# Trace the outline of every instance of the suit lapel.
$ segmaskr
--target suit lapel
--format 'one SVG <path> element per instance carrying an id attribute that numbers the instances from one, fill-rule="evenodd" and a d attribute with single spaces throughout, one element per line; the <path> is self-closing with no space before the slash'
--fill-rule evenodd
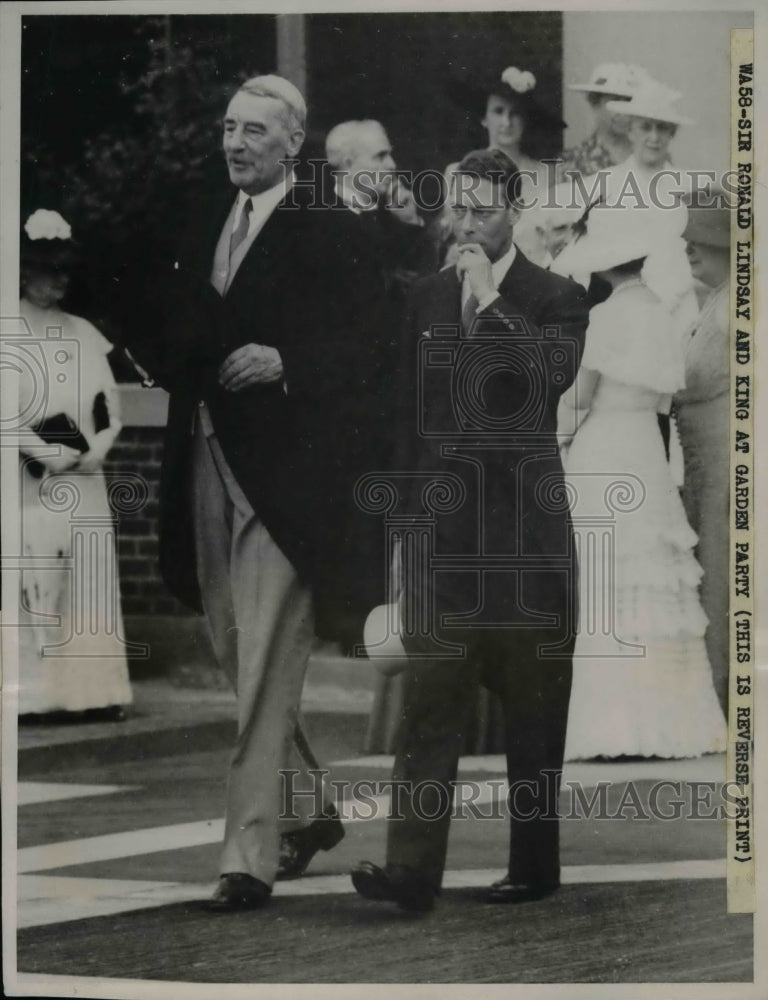
<path id="1" fill-rule="evenodd" d="M 207 281 L 210 277 L 211 270 L 217 245 L 223 228 L 231 211 L 236 194 L 233 188 L 219 193 L 214 197 L 209 210 L 203 217 L 198 229 L 199 237 L 190 248 L 190 266 Z"/>
<path id="2" fill-rule="evenodd" d="M 426 324 L 423 332 L 436 325 L 442 325 L 455 326 L 461 322 L 461 285 L 454 267 L 449 267 L 438 273 L 431 297 L 424 318 Z"/>
<path id="3" fill-rule="evenodd" d="M 502 297 L 508 297 L 521 306 L 534 302 L 539 286 L 539 278 L 538 269 L 534 267 L 518 247 L 514 259 L 499 287 L 499 292 Z"/>
<path id="4" fill-rule="evenodd" d="M 285 199 L 272 212 L 258 233 L 247 248 L 234 275 L 229 282 L 226 294 L 230 296 L 242 287 L 250 285 L 256 280 L 260 282 L 268 279 L 278 261 L 284 269 L 283 250 L 289 247 L 295 231 L 294 221 L 302 211 L 294 207 L 287 210 Z"/>

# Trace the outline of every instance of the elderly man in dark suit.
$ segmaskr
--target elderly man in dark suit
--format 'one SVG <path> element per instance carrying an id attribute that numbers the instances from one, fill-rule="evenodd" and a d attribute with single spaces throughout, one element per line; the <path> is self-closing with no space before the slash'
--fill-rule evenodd
<path id="1" fill-rule="evenodd" d="M 281 833 L 293 837 L 292 875 L 320 848 L 331 848 L 344 834 L 336 812 L 302 795 L 284 803 L 283 769 L 307 770 L 292 748 L 303 679 L 315 634 L 342 639 L 375 598 L 365 587 L 377 585 L 375 567 L 353 565 L 354 543 L 343 531 L 365 445 L 375 448 L 373 425 L 382 366 L 376 337 L 377 275 L 350 212 L 317 210 L 311 193 L 295 183 L 291 167 L 304 139 L 305 102 L 296 87 L 271 74 L 245 82 L 230 101 L 223 124 L 223 148 L 232 187 L 193 208 L 173 271 L 162 338 L 135 347 L 139 359 L 171 392 L 161 488 L 161 568 L 172 591 L 186 603 L 205 612 L 216 658 L 238 691 L 238 739 L 230 765 L 220 882 L 210 906 L 220 910 L 256 908 L 268 901 L 278 866 Z"/>
<path id="2" fill-rule="evenodd" d="M 333 173 L 336 193 L 340 200 L 356 214 L 377 248 L 384 270 L 388 296 L 392 306 L 391 321 L 400 322 L 407 291 L 418 277 L 437 271 L 439 264 L 439 239 L 433 228 L 419 212 L 412 191 L 398 174 L 389 137 L 380 122 L 368 119 L 342 122 L 332 128 L 326 138 L 326 154 Z"/>
<path id="3" fill-rule="evenodd" d="M 402 432 L 407 446 L 400 458 L 399 476 L 410 470 L 414 487 L 405 509 L 423 526 L 431 481 L 444 490 L 431 541 L 432 568 L 418 572 L 429 560 L 406 561 L 401 605 L 403 643 L 409 658 L 404 710 L 393 774 L 398 790 L 397 812 L 389 820 L 386 868 L 364 861 L 351 873 L 356 890 L 367 899 L 393 901 L 406 910 L 430 910 L 441 887 L 458 760 L 479 682 L 499 693 L 504 710 L 511 828 L 508 875 L 488 891 L 492 902 L 516 902 L 538 898 L 556 890 L 560 880 L 557 805 L 571 680 L 576 579 L 571 527 L 556 434 L 557 400 L 575 378 L 583 348 L 588 315 L 584 289 L 529 262 L 513 242 L 519 176 L 515 165 L 500 151 L 469 153 L 458 166 L 450 197 L 459 263 L 414 285 L 404 337 Z"/>

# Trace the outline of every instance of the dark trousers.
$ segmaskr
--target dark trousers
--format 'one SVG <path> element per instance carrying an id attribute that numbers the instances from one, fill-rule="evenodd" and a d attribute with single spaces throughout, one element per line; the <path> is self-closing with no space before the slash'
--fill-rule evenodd
<path id="1" fill-rule="evenodd" d="M 553 643 L 552 633 L 527 629 L 484 629 L 462 635 L 467 649 L 466 660 L 412 658 L 407 675 L 402 722 L 398 736 L 393 780 L 404 783 L 398 793 L 401 819 L 394 816 L 388 821 L 387 864 L 408 866 L 427 877 L 435 887 L 440 887 L 446 859 L 450 819 L 458 761 L 476 702 L 477 687 L 481 682 L 498 693 L 504 710 L 508 780 L 510 785 L 510 833 L 509 874 L 515 882 L 547 884 L 559 882 L 559 838 L 557 802 L 563 759 L 572 670 L 572 646 L 561 649 L 557 659 L 539 657 L 539 645 Z M 409 656 L 417 651 L 405 640 Z"/>

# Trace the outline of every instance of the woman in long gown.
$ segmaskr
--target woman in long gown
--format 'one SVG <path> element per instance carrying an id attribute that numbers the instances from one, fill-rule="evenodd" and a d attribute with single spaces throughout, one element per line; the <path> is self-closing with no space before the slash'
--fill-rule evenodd
<path id="1" fill-rule="evenodd" d="M 689 328 L 698 311 L 693 282 L 687 262 L 682 234 L 687 220 L 687 211 L 683 199 L 689 187 L 685 174 L 671 171 L 670 146 L 679 128 L 693 123 L 679 112 L 677 105 L 681 95 L 658 81 L 648 79 L 627 102 L 609 102 L 606 108 L 629 119 L 627 135 L 633 151 L 628 158 L 608 171 L 606 188 L 608 205 L 622 204 L 624 210 L 632 212 L 641 211 L 648 226 L 652 228 L 656 237 L 652 254 L 645 266 L 644 281 L 660 297 L 671 313 L 675 332 L 680 335 Z"/>
<path id="2" fill-rule="evenodd" d="M 682 236 L 688 215 L 685 200 L 689 187 L 685 173 L 671 171 L 670 146 L 680 127 L 692 122 L 678 110 L 679 93 L 650 77 L 642 81 L 628 101 L 607 102 L 607 110 L 626 117 L 629 123 L 627 135 L 632 149 L 630 156 L 598 177 L 587 179 L 582 188 L 561 186 L 557 189 L 558 197 L 584 203 L 588 190 L 594 206 L 587 214 L 594 218 L 607 208 L 614 213 L 633 216 L 633 224 L 645 226 L 652 240 L 652 246 L 643 268 L 643 281 L 661 300 L 670 315 L 675 337 L 683 338 L 698 314 L 698 304 Z M 681 449 L 673 420 L 665 413 L 658 418 L 664 427 L 669 457 L 676 483 L 682 485 L 683 465 Z M 572 277 L 586 287 L 590 287 L 590 275 L 583 272 L 578 253 L 572 254 L 567 249 L 553 261 L 551 270 Z"/>
<path id="3" fill-rule="evenodd" d="M 726 723 L 713 688 L 704 640 L 706 618 L 696 594 L 702 572 L 692 553 L 696 541 L 671 474 L 656 416 L 668 408 L 670 396 L 684 386 L 683 352 L 668 309 L 642 280 L 643 262 L 654 246 L 654 237 L 639 213 L 605 211 L 590 219 L 586 236 L 568 250 L 580 256 L 582 266 L 611 284 L 610 298 L 591 309 L 584 356 L 576 382 L 563 398 L 562 409 L 576 411 L 576 428 L 565 463 L 580 560 L 580 613 L 566 745 L 566 759 L 629 756 L 688 757 L 725 750 Z"/>
<path id="4" fill-rule="evenodd" d="M 729 307 L 730 211 L 726 206 L 714 207 L 689 207 L 688 222 L 684 233 L 692 275 L 709 290 L 697 318 L 684 341 L 685 361 L 685 388 L 675 394 L 675 407 L 684 460 L 683 501 L 689 521 L 698 536 L 697 557 L 702 567 L 701 601 L 708 620 L 706 643 L 715 687 L 723 709 L 727 712 L 729 655 L 728 610 L 729 486 Z"/>
<path id="5" fill-rule="evenodd" d="M 69 226 L 58 213 L 38 209 L 27 222 L 22 240 L 19 357 L 19 426 L 22 552 L 25 564 L 22 574 L 19 622 L 19 714 L 86 711 L 104 718 L 121 719 L 132 698 L 125 653 L 112 519 L 102 466 L 120 428 L 116 387 L 107 357 L 112 345 L 87 321 L 60 309 L 74 255 Z M 55 444 L 53 436 L 66 422 L 64 441 Z"/>

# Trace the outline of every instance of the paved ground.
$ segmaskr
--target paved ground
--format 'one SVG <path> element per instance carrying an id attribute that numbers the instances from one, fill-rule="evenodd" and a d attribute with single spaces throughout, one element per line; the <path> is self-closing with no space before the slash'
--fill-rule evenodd
<path id="1" fill-rule="evenodd" d="M 278 885 L 272 904 L 261 912 L 213 917 L 200 906 L 215 885 L 227 749 L 233 733 L 233 698 L 225 692 L 180 690 L 160 681 L 136 683 L 136 703 L 128 723 L 24 726 L 20 731 L 18 839 L 18 969 L 29 982 L 53 975 L 200 982 L 558 983 L 719 982 L 718 998 L 731 996 L 725 983 L 746 983 L 752 979 L 752 917 L 725 914 L 723 821 L 710 818 L 724 767 L 723 757 L 674 762 L 655 761 L 568 765 L 561 809 L 574 817 L 561 823 L 565 887 L 547 900 L 510 908 L 484 904 L 481 889 L 503 873 L 506 837 L 505 820 L 488 817 L 503 791 L 503 761 L 497 757 L 463 759 L 461 777 L 478 790 L 478 814 L 454 820 L 444 893 L 434 914 L 418 918 L 357 898 L 346 874 L 357 860 L 383 858 L 387 796 L 379 795 L 374 809 L 351 797 L 344 802 L 348 834 L 336 850 L 319 856 L 304 879 Z M 331 765 L 334 779 L 386 781 L 391 760 L 360 755 L 370 696 L 364 685 L 349 684 L 341 672 L 325 684 L 308 683 L 305 701 L 308 726 L 318 753 Z M 657 805 L 672 816 L 676 794 L 689 803 L 698 795 L 700 818 L 661 819 L 649 814 L 653 788 L 661 779 L 681 782 L 682 795 L 671 785 L 663 790 Z M 585 816 L 572 787 L 576 784 L 589 795 L 605 784 L 608 820 Z"/>

